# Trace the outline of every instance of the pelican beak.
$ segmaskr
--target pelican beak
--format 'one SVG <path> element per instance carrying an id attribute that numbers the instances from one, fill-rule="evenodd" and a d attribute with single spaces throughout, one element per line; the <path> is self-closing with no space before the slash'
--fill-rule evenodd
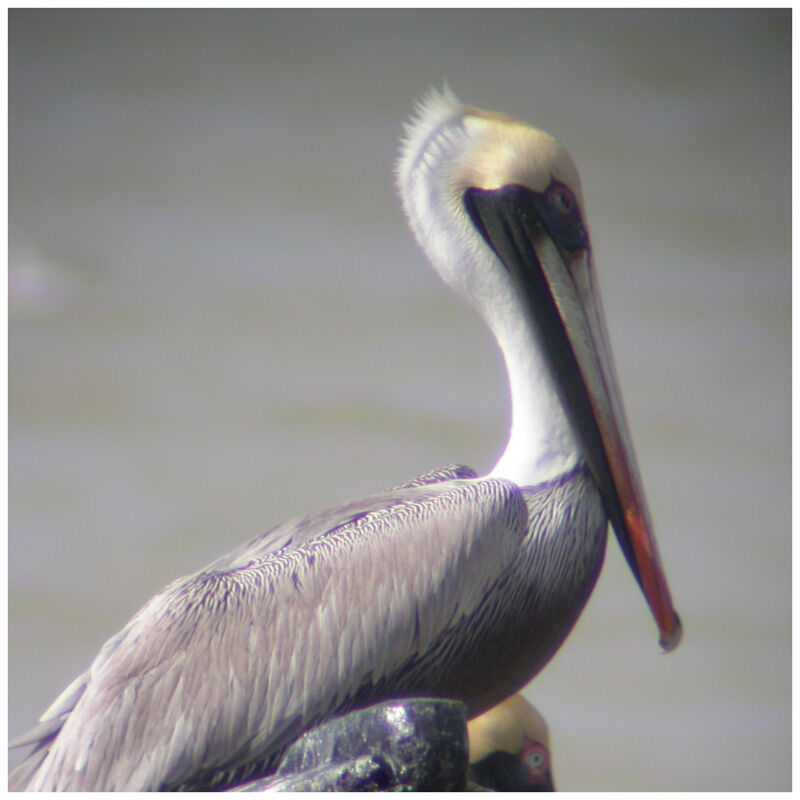
<path id="1" fill-rule="evenodd" d="M 675 648 L 681 640 L 681 623 L 675 611 L 660 560 L 627 426 L 594 276 L 589 238 L 580 215 L 580 207 L 568 187 L 554 180 L 543 193 L 516 184 L 490 190 L 471 188 L 464 193 L 464 205 L 474 225 L 524 292 L 541 337 L 564 406 L 582 446 L 584 457 L 599 487 L 607 513 L 621 547 L 652 611 L 660 632 L 660 643 L 666 652 Z"/>

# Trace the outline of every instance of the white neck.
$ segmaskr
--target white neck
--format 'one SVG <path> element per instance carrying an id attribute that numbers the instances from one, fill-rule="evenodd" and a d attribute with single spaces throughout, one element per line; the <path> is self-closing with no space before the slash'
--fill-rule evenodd
<path id="1" fill-rule="evenodd" d="M 500 307 L 484 315 L 497 340 L 504 357 L 508 374 L 511 398 L 511 427 L 508 442 L 502 455 L 489 474 L 493 477 L 507 478 L 523 486 L 533 486 L 561 475 L 574 467 L 579 459 L 579 448 L 557 392 L 551 372 L 533 323 L 519 298 L 515 298 L 512 307 Z"/>
<path id="2" fill-rule="evenodd" d="M 465 107 L 448 91 L 430 94 L 418 109 L 419 116 L 407 129 L 407 135 L 397 167 L 398 185 L 411 228 L 430 260 L 445 282 L 468 299 L 478 310 L 494 333 L 505 359 L 511 390 L 512 426 L 506 450 L 490 474 L 528 487 L 565 473 L 578 462 L 579 448 L 560 401 L 527 304 L 513 284 L 509 273 L 472 224 L 461 200 L 467 185 L 464 174 L 474 147 L 485 133 L 485 123 L 474 117 L 474 110 Z"/>

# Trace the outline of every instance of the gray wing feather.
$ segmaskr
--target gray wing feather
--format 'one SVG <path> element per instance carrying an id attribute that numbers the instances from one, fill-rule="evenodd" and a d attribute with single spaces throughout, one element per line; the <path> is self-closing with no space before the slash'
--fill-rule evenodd
<path id="1" fill-rule="evenodd" d="M 471 479 L 476 479 L 478 476 L 476 472 L 469 467 L 461 465 L 450 465 L 445 467 L 435 469 L 425 473 L 417 478 L 400 484 L 394 487 L 394 490 L 419 487 L 452 480 Z"/>
<path id="2" fill-rule="evenodd" d="M 37 762 L 28 789 L 169 789 L 225 782 L 227 775 L 246 776 L 247 764 L 268 765 L 292 739 L 410 660 L 419 658 L 444 631 L 470 613 L 511 560 L 526 530 L 527 509 L 519 489 L 506 481 L 451 480 L 400 489 L 281 525 L 190 577 L 175 581 L 143 607 L 125 628 L 105 645 L 87 673 L 72 684 L 48 711 L 61 730 L 47 726 L 32 759 Z"/>

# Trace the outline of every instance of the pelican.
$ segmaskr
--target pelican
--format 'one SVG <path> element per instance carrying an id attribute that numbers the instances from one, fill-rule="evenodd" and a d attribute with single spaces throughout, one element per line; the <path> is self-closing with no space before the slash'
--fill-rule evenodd
<path id="1" fill-rule="evenodd" d="M 495 336 L 506 363 L 513 407 L 508 444 L 493 469 L 482 478 L 466 467 L 441 468 L 391 490 L 282 524 L 159 592 L 100 651 L 89 668 L 62 692 L 31 733 L 15 742 L 35 747 L 11 778 L 11 787 L 35 790 L 144 790 L 223 789 L 272 771 L 285 748 L 302 733 L 329 718 L 382 700 L 418 696 L 460 699 L 474 718 L 527 684 L 560 647 L 588 599 L 602 566 L 609 522 L 656 620 L 664 650 L 677 646 L 681 633 L 657 550 L 625 420 L 598 297 L 578 172 L 566 151 L 548 134 L 507 117 L 463 105 L 447 87 L 424 98 L 407 128 L 397 167 L 397 183 L 412 232 L 443 280 L 473 303 Z"/>
<path id="2" fill-rule="evenodd" d="M 516 694 L 468 723 L 470 778 L 480 786 L 495 791 L 555 791 L 552 775 L 552 765 L 548 727 L 546 721 L 539 711 L 520 694 Z"/>

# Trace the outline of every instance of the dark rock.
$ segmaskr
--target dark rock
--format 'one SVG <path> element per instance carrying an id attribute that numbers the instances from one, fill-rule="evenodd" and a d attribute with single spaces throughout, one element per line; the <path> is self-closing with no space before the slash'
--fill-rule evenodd
<path id="1" fill-rule="evenodd" d="M 465 704 L 455 701 L 432 699 L 410 699 L 386 702 L 334 719 L 307 733 L 289 747 L 275 775 L 239 787 L 240 791 L 461 791 L 466 789 L 468 751 Z"/>

